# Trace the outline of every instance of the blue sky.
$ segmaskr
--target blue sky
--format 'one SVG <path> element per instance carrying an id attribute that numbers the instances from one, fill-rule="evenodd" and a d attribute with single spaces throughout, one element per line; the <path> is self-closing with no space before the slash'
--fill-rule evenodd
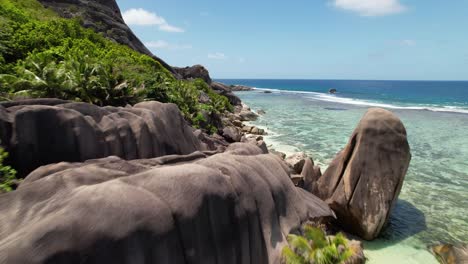
<path id="1" fill-rule="evenodd" d="M 214 78 L 362 79 L 407 80 L 468 80 L 468 0 L 291 0 L 287 1 L 245 0 L 230 1 L 200 0 L 196 1 L 182 0 L 151 1 L 145 0 L 117 0 L 126 21 L 139 38 L 158 56 L 173 66 L 201 64 L 207 67 Z"/>

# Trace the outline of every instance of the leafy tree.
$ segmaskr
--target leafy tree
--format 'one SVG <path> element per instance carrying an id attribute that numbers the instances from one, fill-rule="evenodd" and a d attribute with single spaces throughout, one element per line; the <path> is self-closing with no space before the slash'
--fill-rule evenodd
<path id="1" fill-rule="evenodd" d="M 304 236 L 294 235 L 288 235 L 287 239 L 289 246 L 285 246 L 282 251 L 283 261 L 286 264 L 307 264 L 311 263 L 318 264 L 338 264 L 343 263 L 351 257 L 352 257 L 354 253 L 348 246 L 348 241 L 342 233 L 338 233 L 334 238 L 327 238 L 321 229 L 308 225 L 304 226 Z"/>

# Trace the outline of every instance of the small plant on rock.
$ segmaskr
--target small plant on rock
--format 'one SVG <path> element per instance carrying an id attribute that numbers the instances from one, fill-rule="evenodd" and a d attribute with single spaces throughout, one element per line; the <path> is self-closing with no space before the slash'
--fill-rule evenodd
<path id="1" fill-rule="evenodd" d="M 8 192 L 13 190 L 13 188 L 16 172 L 14 169 L 9 166 L 5 166 L 3 163 L 6 158 L 8 157 L 8 153 L 2 148 L 0 146 L 0 193 Z"/>
<path id="2" fill-rule="evenodd" d="M 352 257 L 354 253 L 353 250 L 348 247 L 348 241 L 344 235 L 340 233 L 333 237 L 326 237 L 325 233 L 320 229 L 307 224 L 304 228 L 303 236 L 290 234 L 287 239 L 289 246 L 285 246 L 282 251 L 283 263 L 286 264 L 339 264 L 344 263 Z"/>

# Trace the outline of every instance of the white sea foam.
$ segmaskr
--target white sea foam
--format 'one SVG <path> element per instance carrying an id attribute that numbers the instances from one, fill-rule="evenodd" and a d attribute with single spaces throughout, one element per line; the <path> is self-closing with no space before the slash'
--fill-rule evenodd
<path id="1" fill-rule="evenodd" d="M 445 106 L 423 105 L 407 106 L 390 104 L 386 103 L 368 101 L 366 100 L 356 99 L 344 97 L 322 93 L 306 91 L 299 91 L 285 90 L 265 88 L 253 88 L 256 90 L 266 91 L 270 91 L 274 93 L 285 93 L 300 94 L 309 95 L 305 98 L 316 100 L 352 105 L 361 106 L 366 106 L 386 108 L 391 109 L 414 110 L 418 110 L 438 112 L 459 113 L 468 114 L 468 109 L 455 106 Z"/>

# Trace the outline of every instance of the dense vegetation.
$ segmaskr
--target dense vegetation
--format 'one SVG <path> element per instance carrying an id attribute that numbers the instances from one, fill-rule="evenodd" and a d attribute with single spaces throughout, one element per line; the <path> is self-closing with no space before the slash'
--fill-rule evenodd
<path id="1" fill-rule="evenodd" d="M 289 234 L 287 239 L 289 246 L 284 247 L 282 254 L 284 264 L 308 264 L 312 263 L 317 264 L 339 264 L 344 263 L 352 257 L 354 253 L 348 246 L 348 241 L 344 235 L 340 233 L 332 238 L 327 238 L 325 234 L 321 229 L 308 225 L 307 224 L 304 228 L 303 236 Z"/>
<path id="2" fill-rule="evenodd" d="M 0 193 L 12 191 L 15 179 L 16 171 L 9 166 L 4 165 L 4 160 L 8 157 L 8 153 L 4 151 L 4 149 L 0 147 Z"/>
<path id="3" fill-rule="evenodd" d="M 169 72 L 156 61 L 125 46 L 117 44 L 90 29 L 86 29 L 81 26 L 79 19 L 62 19 L 35 0 L 0 0 L 0 100 L 10 100 L 24 98 L 51 97 L 85 102 L 101 105 L 122 106 L 146 100 L 155 100 L 177 104 L 188 121 L 195 127 L 203 125 L 210 131 L 214 128 L 206 123 L 204 115 L 232 109 L 226 97 L 216 94 L 201 80 L 188 81 L 175 79 Z M 210 99 L 206 104 L 198 103 L 202 92 L 208 95 Z"/>

